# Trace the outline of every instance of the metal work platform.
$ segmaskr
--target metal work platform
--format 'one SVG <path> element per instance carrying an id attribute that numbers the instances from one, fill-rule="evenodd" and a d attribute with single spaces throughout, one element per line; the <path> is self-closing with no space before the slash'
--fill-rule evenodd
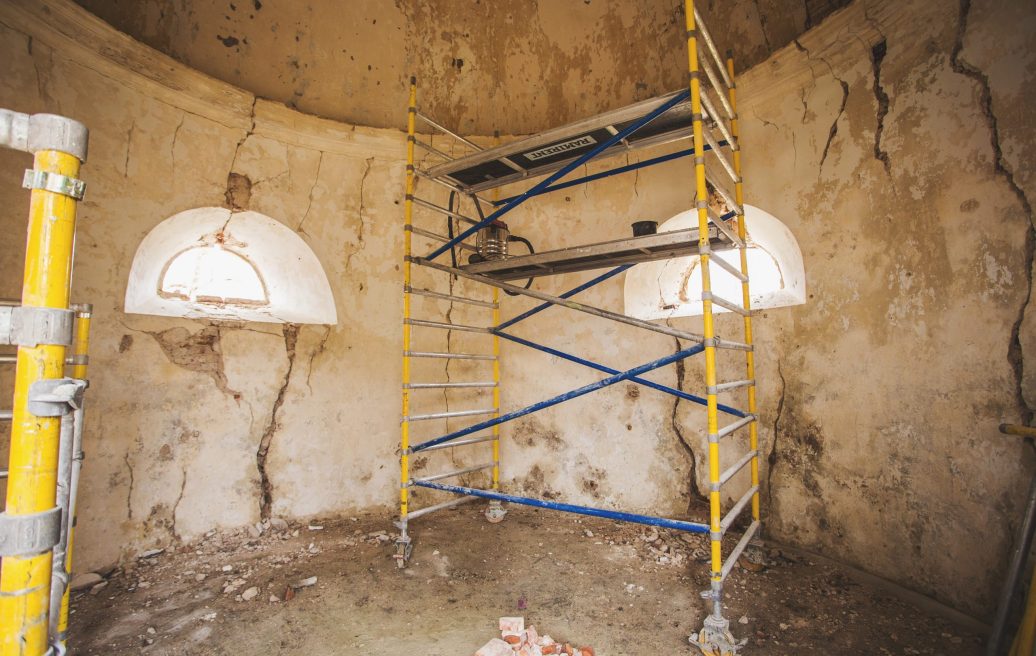
<path id="1" fill-rule="evenodd" d="M 434 167 L 426 172 L 430 178 L 443 178 L 469 191 L 476 192 L 501 186 L 524 179 L 548 174 L 561 168 L 645 117 L 681 93 L 676 91 L 496 147 L 480 151 Z M 689 99 L 684 99 L 660 117 L 602 153 L 603 157 L 630 150 L 660 145 L 692 136 L 692 119 Z"/>
<path id="2" fill-rule="evenodd" d="M 698 254 L 699 250 L 699 229 L 682 230 L 547 251 L 524 256 L 513 256 L 502 259 L 480 262 L 460 267 L 466 272 L 480 274 L 497 280 L 506 281 L 577 272 Z M 710 247 L 713 251 L 728 250 L 736 247 L 714 225 L 709 228 Z"/>

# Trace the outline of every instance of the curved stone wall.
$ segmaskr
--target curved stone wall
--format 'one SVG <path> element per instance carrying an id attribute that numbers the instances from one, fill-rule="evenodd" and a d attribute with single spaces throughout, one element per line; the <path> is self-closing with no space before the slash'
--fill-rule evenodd
<path id="1" fill-rule="evenodd" d="M 351 126 L 305 115 L 213 80 L 133 41 L 70 3 L 21 1 L 0 4 L 0 105 L 20 111 L 67 113 L 93 130 L 78 237 L 74 299 L 95 303 L 96 328 L 77 563 L 89 569 L 148 548 L 255 521 L 263 514 L 302 517 L 374 510 L 389 516 L 395 499 L 400 327 L 399 264 L 404 138 L 399 132 Z M 1026 314 L 1031 281 L 1035 142 L 1026 124 L 1033 101 L 1036 16 L 1020 3 L 858 1 L 740 78 L 748 202 L 782 218 L 801 245 L 810 294 L 806 305 L 763 312 L 756 324 L 769 535 L 823 551 L 981 616 L 989 613 L 1033 464 L 1029 447 L 996 433 L 1000 421 L 1027 421 L 1036 402 L 1028 356 L 1036 338 Z M 247 208 L 280 219 L 309 243 L 328 275 L 340 316 L 338 326 L 234 325 L 124 314 L 122 301 L 133 252 L 152 226 L 180 210 L 227 203 L 231 173 L 249 182 Z M 705 437 L 700 409 L 642 390 L 616 386 L 505 430 L 503 476 L 510 490 L 665 514 L 699 511 Z M 673 162 L 591 188 L 574 188 L 516 211 L 508 221 L 540 249 L 625 236 L 631 220 L 662 219 L 688 208 L 687 163 Z M 572 320 L 556 308 L 527 323 L 529 334 L 614 366 L 631 366 L 678 347 L 670 338 L 644 338 L 611 325 Z M 596 377 L 505 347 L 504 405 L 517 408 Z M 0 151 L 0 227 L 10 236 L 24 231 L 23 155 Z M 0 248 L 0 296 L 18 294 L 22 256 L 15 238 Z M 659 380 L 699 392 L 704 383 L 696 363 L 659 373 Z M 586 293 L 587 302 L 621 309 L 621 280 Z M 555 293 L 576 285 L 576 276 L 538 282 L 536 288 Z M 731 332 L 736 317 L 722 316 L 719 330 Z M 504 316 L 529 306 L 509 299 Z M 695 329 L 690 317 L 673 324 Z"/>

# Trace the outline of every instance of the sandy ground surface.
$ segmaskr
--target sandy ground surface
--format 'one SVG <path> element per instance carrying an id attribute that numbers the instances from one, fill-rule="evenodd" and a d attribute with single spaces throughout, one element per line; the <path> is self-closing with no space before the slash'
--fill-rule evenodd
<path id="1" fill-rule="evenodd" d="M 272 527 L 262 533 L 211 534 L 198 543 L 173 547 L 109 573 L 107 582 L 73 595 L 72 654 L 224 655 L 291 654 L 467 656 L 495 636 L 499 616 L 519 615 L 556 639 L 594 647 L 598 656 L 638 654 L 694 654 L 686 639 L 700 624 L 705 611 L 698 592 L 707 586 L 704 538 L 525 508 L 512 508 L 503 524 L 487 524 L 476 505 L 417 519 L 412 564 L 403 571 L 395 566 L 391 524 L 383 517 L 361 517 L 319 524 Z M 728 584 L 727 612 L 735 637 L 748 639 L 745 655 L 824 654 L 981 654 L 980 636 L 922 605 L 913 604 L 843 567 L 771 546 L 760 571 L 735 570 Z M 316 583 L 285 594 L 291 584 L 316 576 Z"/>

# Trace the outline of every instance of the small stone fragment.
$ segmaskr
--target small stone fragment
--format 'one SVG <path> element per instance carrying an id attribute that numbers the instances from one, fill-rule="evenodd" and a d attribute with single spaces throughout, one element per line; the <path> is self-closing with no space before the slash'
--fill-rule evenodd
<path id="1" fill-rule="evenodd" d="M 480 648 L 475 654 L 475 656 L 513 656 L 514 652 L 510 644 L 498 638 L 494 638 Z"/>
<path id="2" fill-rule="evenodd" d="M 499 629 L 502 635 L 507 636 L 509 635 L 520 636 L 525 629 L 524 622 L 524 617 L 501 617 L 499 620 Z"/>
<path id="3" fill-rule="evenodd" d="M 105 580 L 98 574 L 94 572 L 87 572 L 85 573 L 79 574 L 72 578 L 70 585 L 72 591 L 77 591 L 89 588 Z"/>
<path id="4" fill-rule="evenodd" d="M 270 527 L 275 530 L 283 532 L 289 530 L 289 525 L 287 521 L 281 518 L 271 518 L 270 521 Z"/>
<path id="5" fill-rule="evenodd" d="M 245 590 L 241 595 L 243 600 L 249 601 L 255 598 L 259 593 L 259 588 L 254 586 Z"/>
<path id="6" fill-rule="evenodd" d="M 316 576 L 312 576 L 307 578 L 296 581 L 290 584 L 290 587 L 294 589 L 298 589 L 315 585 L 317 583 L 318 577 Z"/>

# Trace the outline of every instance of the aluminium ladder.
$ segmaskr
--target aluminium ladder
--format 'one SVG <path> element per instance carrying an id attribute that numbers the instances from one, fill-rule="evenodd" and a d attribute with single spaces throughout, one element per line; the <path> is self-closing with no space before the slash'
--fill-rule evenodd
<path id="1" fill-rule="evenodd" d="M 403 353 L 403 401 L 401 447 L 400 537 L 396 556 L 402 568 L 412 548 L 408 522 L 426 513 L 482 498 L 491 502 L 487 515 L 493 520 L 502 519 L 502 501 L 707 534 L 711 545 L 710 588 L 702 594 L 711 604 L 702 629 L 689 640 L 708 656 L 724 656 L 739 651 L 722 611 L 722 586 L 751 540 L 760 533 L 759 460 L 750 296 L 739 133 L 732 57 L 722 58 L 691 0 L 685 2 L 689 72 L 689 88 L 497 147 L 483 149 L 416 110 L 416 80 L 410 80 L 405 211 Z M 707 524 L 514 496 L 500 492 L 499 428 L 503 423 L 623 381 L 634 382 L 705 406 L 707 419 L 710 518 Z M 466 264 L 456 262 L 456 254 L 477 250 L 471 241 L 478 231 L 533 197 L 631 170 L 694 156 L 695 207 L 698 215 L 697 229 L 574 247 L 548 252 Z M 575 295 L 622 273 L 636 263 L 692 254 L 701 258 L 703 333 L 687 332 L 570 300 Z M 554 305 L 693 342 L 693 346 L 623 372 L 512 334 L 509 328 Z M 499 343 L 501 338 L 608 374 L 604 379 L 518 410 L 501 413 Z M 421 357 L 492 362 L 493 380 L 480 383 L 412 382 L 412 367 Z M 697 354 L 705 355 L 705 397 L 642 379 L 642 374 Z M 491 387 L 493 407 L 414 413 L 417 390 L 441 389 L 447 402 L 449 389 Z M 492 442 L 492 462 L 455 462 L 455 469 L 428 476 L 415 476 L 412 465 L 428 451 Z M 560 180 L 588 161 L 690 138 L 693 147 L 571 180 Z M 613 268 L 557 297 L 508 283 L 512 280 L 606 268 Z M 415 122 L 418 118 L 472 151 L 456 158 L 417 138 Z M 716 353 L 719 349 L 745 351 L 746 373 L 744 379 L 719 382 Z M 741 303 L 713 295 L 711 284 L 712 265 L 743 283 Z M 543 302 L 501 324 L 499 289 Z M 743 317 L 744 340 L 739 342 L 716 335 L 714 312 L 735 312 Z M 415 296 L 450 302 L 446 320 L 417 319 L 413 314 Z M 454 302 L 492 309 L 491 325 L 452 321 Z M 751 484 L 724 513 L 722 487 L 748 466 Z M 452 331 L 492 339 L 491 351 L 453 351 Z M 458 495 L 455 499 L 411 511 L 411 493 L 421 488 Z M 539 181 L 517 196 L 488 201 L 478 193 L 538 177 Z M 721 459 L 723 439 L 745 429 L 748 433 L 748 452 Z M 448 217 L 447 235 L 415 225 L 415 209 Z M 416 350 L 414 339 L 431 330 L 445 331 L 447 348 L 439 351 Z M 447 430 L 436 438 L 414 441 L 412 423 L 445 420 Z M 449 291 L 414 286 L 414 272 L 446 274 Z M 748 526 L 724 558 L 724 540 L 746 508 L 751 508 Z M 419 178 L 450 194 L 449 204 L 414 195 Z M 490 488 L 442 483 L 444 479 L 479 475 L 491 469 Z M 485 300 L 454 293 L 454 283 L 490 287 L 494 296 Z M 745 393 L 745 410 L 719 402 L 719 394 Z M 415 146 L 442 161 L 427 168 L 417 168 Z M 414 235 L 433 243 L 433 250 L 425 256 L 414 255 Z M 713 253 L 738 248 L 739 268 Z M 718 216 L 708 201 L 711 190 L 730 211 Z M 450 430 L 451 419 L 488 416 L 462 428 Z M 476 211 L 462 214 L 454 204 L 455 196 L 471 203 Z M 434 260 L 450 252 L 452 267 Z M 735 418 L 721 426 L 720 413 Z M 486 217 L 483 204 L 494 209 Z"/>

